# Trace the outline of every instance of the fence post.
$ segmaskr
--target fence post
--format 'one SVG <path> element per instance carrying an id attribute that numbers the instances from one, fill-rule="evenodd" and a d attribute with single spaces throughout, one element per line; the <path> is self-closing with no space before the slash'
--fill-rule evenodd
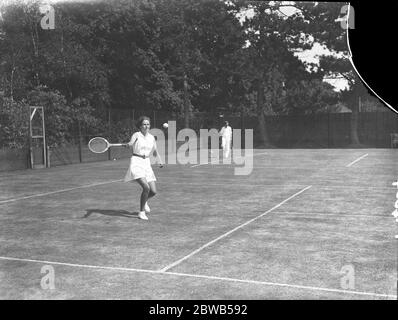
<path id="1" fill-rule="evenodd" d="M 46 146 L 47 150 L 47 155 L 46 153 L 47 157 L 47 168 L 50 168 L 51 166 L 50 159 L 51 155 L 50 153 L 51 151 L 49 146 L 48 145 Z"/>
<path id="2" fill-rule="evenodd" d="M 32 143 L 33 145 L 32 138 L 32 125 L 30 120 L 29 122 L 29 129 L 28 152 L 28 161 L 30 169 L 33 169 L 33 148 Z"/>
<path id="3" fill-rule="evenodd" d="M 327 129 L 328 127 L 327 142 L 328 148 L 332 147 L 330 145 L 330 109 L 327 114 Z"/>
<path id="4" fill-rule="evenodd" d="M 240 113 L 241 123 L 241 145 L 244 150 L 245 147 L 245 129 L 244 116 L 244 112 L 241 111 Z"/>
<path id="5" fill-rule="evenodd" d="M 81 127 L 79 119 L 78 122 L 78 143 L 79 159 L 80 163 L 82 163 L 82 145 L 81 138 L 82 140 L 81 133 Z"/>
<path id="6" fill-rule="evenodd" d="M 380 126 L 378 124 L 379 120 L 378 111 L 377 108 L 375 113 L 376 115 L 375 119 L 376 125 L 376 130 L 375 139 L 376 139 L 375 143 L 375 147 L 379 147 L 379 128 Z"/>

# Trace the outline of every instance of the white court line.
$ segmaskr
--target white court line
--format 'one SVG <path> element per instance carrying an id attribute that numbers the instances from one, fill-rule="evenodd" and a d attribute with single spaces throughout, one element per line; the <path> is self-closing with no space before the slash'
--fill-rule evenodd
<path id="1" fill-rule="evenodd" d="M 167 274 L 171 275 L 191 277 L 208 279 L 235 282 L 261 285 L 276 286 L 292 288 L 311 290 L 318 291 L 322 291 L 340 293 L 348 294 L 361 295 L 372 296 L 397 299 L 397 296 L 393 295 L 372 293 L 367 292 L 355 291 L 343 290 L 337 289 L 308 286 L 289 284 L 278 283 L 262 281 L 237 279 L 226 277 L 211 276 L 201 275 L 196 275 L 183 273 L 169 272 L 165 272 L 161 274 Z"/>
<path id="2" fill-rule="evenodd" d="M 375 218 L 379 219 L 382 218 L 391 219 L 389 215 L 380 215 L 358 214 L 336 213 L 331 213 L 313 212 L 315 211 L 307 212 L 291 212 L 279 211 L 278 213 L 285 216 L 285 215 L 294 216 L 301 216 L 299 217 L 305 216 L 305 218 L 318 218 L 322 219 L 325 217 L 336 217 L 344 219 L 344 218 L 349 217 L 362 218 L 360 217 L 369 218 Z M 384 229 L 383 231 L 380 232 L 384 232 Z"/>
<path id="3" fill-rule="evenodd" d="M 198 278 L 202 279 L 223 281 L 250 284 L 270 286 L 275 286 L 308 290 L 330 292 L 346 294 L 371 296 L 397 299 L 397 296 L 393 295 L 373 293 L 368 292 L 344 290 L 328 288 L 309 286 L 279 283 L 262 281 L 239 279 L 227 277 L 223 277 L 192 274 L 172 272 L 163 272 L 152 270 L 134 268 L 116 267 L 91 265 L 77 264 L 58 262 L 41 260 L 6 257 L 0 256 L 0 260 L 24 262 L 31 262 L 52 265 L 59 265 L 64 266 L 106 270 L 117 271 L 122 271 L 142 273 L 147 273 L 161 275 L 166 275 L 184 277 Z"/>
<path id="4" fill-rule="evenodd" d="M 306 186 L 302 184 L 290 184 L 286 185 L 280 184 L 268 184 L 262 183 L 262 181 L 266 182 L 270 181 L 266 179 L 255 181 L 257 183 L 247 183 L 234 179 L 217 179 L 216 184 L 210 181 L 206 181 L 192 182 L 192 178 L 180 179 L 176 179 L 173 177 L 166 177 L 162 176 L 161 179 L 156 182 L 156 184 L 174 185 L 175 184 L 182 185 L 203 186 L 205 185 L 210 187 L 213 186 L 226 186 L 227 183 L 229 187 L 241 187 L 239 186 L 248 187 L 256 187 L 280 189 L 299 188 L 303 188 Z M 370 186 L 350 185 L 337 185 L 333 186 L 329 185 L 312 185 L 315 187 L 322 189 L 337 189 L 341 190 L 342 188 L 353 189 L 366 190 L 370 189 L 379 190 L 391 190 L 390 185 L 384 186 L 374 187 Z M 323 182 L 326 184 L 331 182 L 329 181 L 321 181 L 317 180 L 317 182 Z M 162 181 L 162 180 L 173 179 L 170 181 Z"/>
<path id="5" fill-rule="evenodd" d="M 364 155 L 352 162 L 345 167 L 350 167 L 354 164 L 367 156 L 369 155 L 367 154 Z"/>
<path id="6" fill-rule="evenodd" d="M 152 270 L 140 269 L 132 268 L 116 267 L 102 266 L 92 265 L 78 264 L 59 262 L 41 260 L 31 259 L 27 259 L 8 257 L 0 256 L 0 260 L 14 261 L 25 262 L 30 262 L 46 264 L 53 265 L 58 265 L 74 267 L 87 268 L 98 269 L 102 269 L 116 271 L 131 271 L 138 272 L 155 273 L 159 273 L 158 271 Z"/>
<path id="7" fill-rule="evenodd" d="M 95 186 L 103 185 L 113 183 L 120 182 L 124 180 L 122 179 L 118 180 L 117 180 L 99 183 L 87 185 L 65 189 L 49 192 L 46 193 L 36 194 L 28 196 L 17 198 L 5 200 L 0 201 L 0 204 L 22 200 L 32 198 L 45 196 L 54 194 L 59 193 L 76 190 L 77 189 L 87 188 Z"/>
<path id="8" fill-rule="evenodd" d="M 162 272 L 165 272 L 170 269 L 176 266 L 204 249 L 225 237 L 249 224 L 250 223 L 258 219 L 279 207 L 291 199 L 311 188 L 313 186 L 307 186 L 307 187 L 286 199 L 277 205 L 265 212 L 260 215 L 233 229 L 227 232 L 215 239 L 202 246 L 184 257 L 163 268 L 158 271 Z"/>
<path id="9" fill-rule="evenodd" d="M 195 183 L 187 181 L 182 181 L 174 180 L 172 181 L 157 181 L 157 184 L 173 185 L 188 186 L 210 187 L 215 186 L 213 187 L 223 186 L 225 187 L 228 183 L 228 187 L 238 187 L 236 188 L 245 187 L 257 187 L 275 189 L 282 189 L 299 188 L 303 188 L 306 186 L 302 185 L 285 185 L 277 184 L 273 185 L 259 184 L 261 183 L 255 184 L 237 182 L 233 180 L 226 181 L 223 183 L 214 183 L 212 182 L 208 183 L 204 181 L 202 182 Z M 232 182 L 234 182 L 237 184 L 232 184 Z M 386 187 L 387 190 L 387 188 L 391 189 L 390 187 Z M 368 189 L 368 188 L 363 187 L 363 188 Z"/>
<path id="10" fill-rule="evenodd" d="M 209 163 L 197 164 L 190 167 L 192 168 L 204 165 L 213 164 L 221 164 L 221 165 L 224 163 L 216 162 L 211 162 Z M 259 153 L 251 155 L 254 157 L 255 156 L 261 155 L 268 154 L 268 152 L 266 153 Z M 239 156 L 239 158 L 245 158 L 245 156 Z M 233 164 L 231 160 L 231 163 L 227 163 L 229 164 Z M 222 158 L 218 159 L 221 160 L 222 160 Z M 231 159 L 232 161 L 232 157 L 231 155 Z"/>
<path id="11" fill-rule="evenodd" d="M 121 179 L 117 180 L 100 183 L 87 185 L 65 189 L 44 193 L 40 194 L 36 194 L 28 196 L 17 198 L 4 200 L 0 200 L 0 204 L 38 197 L 76 190 L 76 189 L 87 188 L 102 185 L 124 181 Z M 286 186 L 282 185 L 274 185 L 252 184 L 244 184 L 240 183 L 239 186 L 257 186 L 274 188 L 277 189 L 284 188 L 303 187 L 299 185 L 290 185 Z M 200 183 L 194 183 L 186 181 L 180 181 L 174 180 L 166 182 L 157 181 L 158 184 L 180 184 L 204 186 Z M 355 186 L 325 186 L 327 187 L 319 186 L 322 188 L 326 188 L 331 189 L 336 188 L 340 189 L 342 187 L 350 188 L 361 189 L 361 187 Z M 368 189 L 379 189 L 383 190 L 386 189 L 390 189 L 390 187 L 362 187 Z M 225 184 L 210 183 L 210 186 L 224 186 Z M 232 179 L 225 179 L 225 183 L 235 181 Z M 162 179 L 170 178 L 175 179 L 172 177 L 162 177 Z"/>
<path id="12" fill-rule="evenodd" d="M 191 168 L 192 168 L 204 165 L 213 164 L 217 164 L 220 162 L 211 162 L 207 163 L 199 164 L 191 166 Z"/>

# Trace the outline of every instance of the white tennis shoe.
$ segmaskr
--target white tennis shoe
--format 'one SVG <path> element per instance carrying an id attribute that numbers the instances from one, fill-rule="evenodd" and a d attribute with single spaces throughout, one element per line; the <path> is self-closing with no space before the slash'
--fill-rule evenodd
<path id="1" fill-rule="evenodd" d="M 148 218 L 145 213 L 145 211 L 142 211 L 138 213 L 138 217 L 143 220 L 148 220 Z"/>
<path id="2" fill-rule="evenodd" d="M 149 212 L 151 211 L 149 206 L 146 201 L 144 209 L 146 213 L 151 213 Z"/>

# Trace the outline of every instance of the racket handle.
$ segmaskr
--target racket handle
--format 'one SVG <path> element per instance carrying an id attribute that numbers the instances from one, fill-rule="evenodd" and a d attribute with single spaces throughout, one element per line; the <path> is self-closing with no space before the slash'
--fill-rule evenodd
<path id="1" fill-rule="evenodd" d="M 128 144 L 122 143 L 118 143 L 116 144 L 109 144 L 109 147 L 116 147 L 125 146 Z"/>

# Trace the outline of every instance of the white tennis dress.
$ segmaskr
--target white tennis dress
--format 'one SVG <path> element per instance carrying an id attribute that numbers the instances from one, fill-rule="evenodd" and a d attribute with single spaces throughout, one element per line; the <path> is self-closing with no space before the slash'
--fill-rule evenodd
<path id="1" fill-rule="evenodd" d="M 130 160 L 130 165 L 125 176 L 124 181 L 126 182 L 137 179 L 142 178 L 146 178 L 147 182 L 157 181 L 152 169 L 150 160 L 149 156 L 155 145 L 155 140 L 154 136 L 149 133 L 145 136 L 139 131 L 134 133 L 131 138 L 129 145 L 133 147 L 133 153 L 140 155 L 145 155 L 145 159 L 136 156 L 132 156 Z"/>

